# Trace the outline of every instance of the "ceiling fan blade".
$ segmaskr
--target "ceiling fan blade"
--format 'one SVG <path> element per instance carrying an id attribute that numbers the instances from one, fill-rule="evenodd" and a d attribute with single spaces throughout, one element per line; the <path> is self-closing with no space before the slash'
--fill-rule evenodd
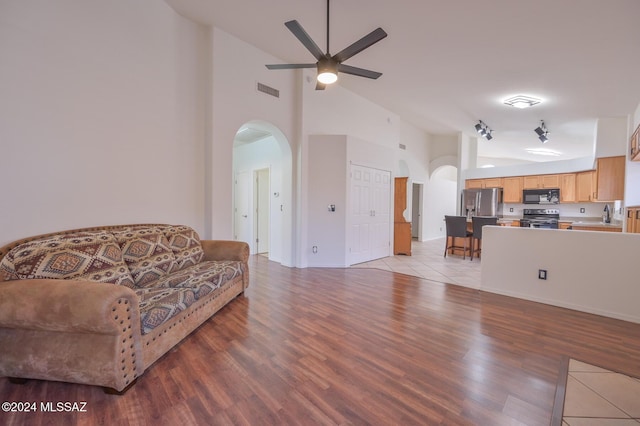
<path id="1" fill-rule="evenodd" d="M 271 70 L 286 69 L 290 69 L 311 68 L 316 68 L 318 64 L 269 64 L 264 66 Z"/>
<path id="2" fill-rule="evenodd" d="M 300 24 L 295 20 L 285 22 L 285 26 L 292 32 L 313 55 L 317 60 L 318 60 L 326 55 L 322 51 L 306 32 Z"/>
<path id="3" fill-rule="evenodd" d="M 342 62 L 346 60 L 381 40 L 387 37 L 387 33 L 381 28 L 377 28 L 377 29 L 373 31 L 359 40 L 352 44 L 333 56 L 333 59 L 338 62 Z"/>
<path id="4" fill-rule="evenodd" d="M 326 85 L 318 81 L 317 81 L 315 90 L 325 90 L 326 86 Z"/>
<path id="5" fill-rule="evenodd" d="M 348 74 L 364 77 L 372 79 L 376 79 L 380 77 L 382 73 L 343 64 L 338 64 L 337 68 L 339 72 L 342 72 Z"/>

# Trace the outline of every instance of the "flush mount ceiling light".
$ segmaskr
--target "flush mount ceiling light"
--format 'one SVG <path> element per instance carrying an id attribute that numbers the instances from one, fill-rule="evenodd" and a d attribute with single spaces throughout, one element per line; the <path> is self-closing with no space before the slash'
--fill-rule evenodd
<path id="1" fill-rule="evenodd" d="M 518 95 L 504 100 L 503 103 L 507 105 L 513 106 L 513 107 L 521 109 L 530 107 L 540 103 L 541 99 L 536 98 L 524 95 Z"/>
<path id="2" fill-rule="evenodd" d="M 534 130 L 536 134 L 537 134 L 539 139 L 542 143 L 546 143 L 548 140 L 548 135 L 549 133 L 543 120 L 541 120 L 541 125 L 534 129 Z"/>
<path id="3" fill-rule="evenodd" d="M 475 125 L 475 128 L 477 132 L 488 140 L 490 140 L 493 138 L 492 134 L 493 130 L 489 128 L 489 126 L 485 123 L 479 119 L 479 123 Z"/>

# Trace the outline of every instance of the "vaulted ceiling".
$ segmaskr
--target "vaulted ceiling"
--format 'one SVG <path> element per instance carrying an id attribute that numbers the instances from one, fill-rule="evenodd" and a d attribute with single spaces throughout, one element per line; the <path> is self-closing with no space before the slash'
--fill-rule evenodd
<path id="1" fill-rule="evenodd" d="M 460 132 L 476 137 L 474 126 L 481 120 L 494 130 L 492 141 L 479 140 L 480 156 L 536 161 L 576 158 L 592 155 L 597 118 L 626 116 L 633 113 L 640 101 L 640 0 L 483 0 L 332 0 L 331 5 L 331 53 L 335 53 L 378 27 L 382 27 L 390 36 L 348 60 L 346 64 L 382 72 L 382 77 L 375 81 L 340 73 L 338 84 L 391 110 L 407 121 L 433 134 L 453 134 Z M 311 55 L 283 24 L 295 18 L 324 51 L 326 34 L 326 0 L 165 0 L 179 13 L 197 22 L 217 27 L 288 63 L 316 62 Z M 543 102 L 529 109 L 518 109 L 502 104 L 503 99 L 520 94 L 538 97 Z M 549 131 L 549 142 L 543 145 L 533 131 L 544 119 Z M 526 149 L 543 147 L 562 153 L 555 158 L 528 154 Z"/>

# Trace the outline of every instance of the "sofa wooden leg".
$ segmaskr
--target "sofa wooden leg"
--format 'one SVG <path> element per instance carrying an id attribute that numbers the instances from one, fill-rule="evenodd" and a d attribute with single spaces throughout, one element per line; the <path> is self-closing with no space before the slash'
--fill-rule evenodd
<path id="1" fill-rule="evenodd" d="M 114 395 L 118 395 L 120 396 L 125 394 L 137 381 L 137 379 L 136 379 L 128 385 L 121 391 L 119 391 L 113 388 L 104 387 L 103 389 L 105 394 Z"/>
<path id="2" fill-rule="evenodd" d="M 17 384 L 21 385 L 26 383 L 28 379 L 24 378 L 9 377 L 9 382 L 13 384 Z"/>

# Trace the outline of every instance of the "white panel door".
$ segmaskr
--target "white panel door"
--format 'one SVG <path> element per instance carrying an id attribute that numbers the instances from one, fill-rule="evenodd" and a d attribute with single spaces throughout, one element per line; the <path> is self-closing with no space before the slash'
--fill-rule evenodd
<path id="1" fill-rule="evenodd" d="M 255 191 L 256 195 L 256 210 L 256 228 L 255 235 L 257 236 L 256 243 L 256 254 L 265 253 L 269 252 L 269 237 L 270 215 L 270 173 L 269 169 L 262 169 L 255 172 L 256 178 L 256 187 Z"/>
<path id="2" fill-rule="evenodd" d="M 250 246 L 253 253 L 255 250 L 251 236 L 252 230 L 250 212 L 251 182 L 251 175 L 249 171 L 237 173 L 235 178 L 234 211 L 234 240 L 247 242 Z"/>
<path id="3" fill-rule="evenodd" d="M 372 243 L 371 249 L 373 258 L 375 259 L 388 256 L 390 248 L 390 223 L 391 219 L 390 206 L 390 201 L 391 175 L 389 171 L 374 170 L 372 186 L 374 195 L 372 208 L 373 212 Z"/>
<path id="4" fill-rule="evenodd" d="M 351 229 L 349 240 L 350 255 L 348 260 L 352 264 L 356 264 L 387 256 L 389 255 L 390 239 L 390 199 L 391 177 L 389 172 L 356 165 L 351 165 L 351 185 L 350 201 L 351 209 L 350 213 Z"/>

